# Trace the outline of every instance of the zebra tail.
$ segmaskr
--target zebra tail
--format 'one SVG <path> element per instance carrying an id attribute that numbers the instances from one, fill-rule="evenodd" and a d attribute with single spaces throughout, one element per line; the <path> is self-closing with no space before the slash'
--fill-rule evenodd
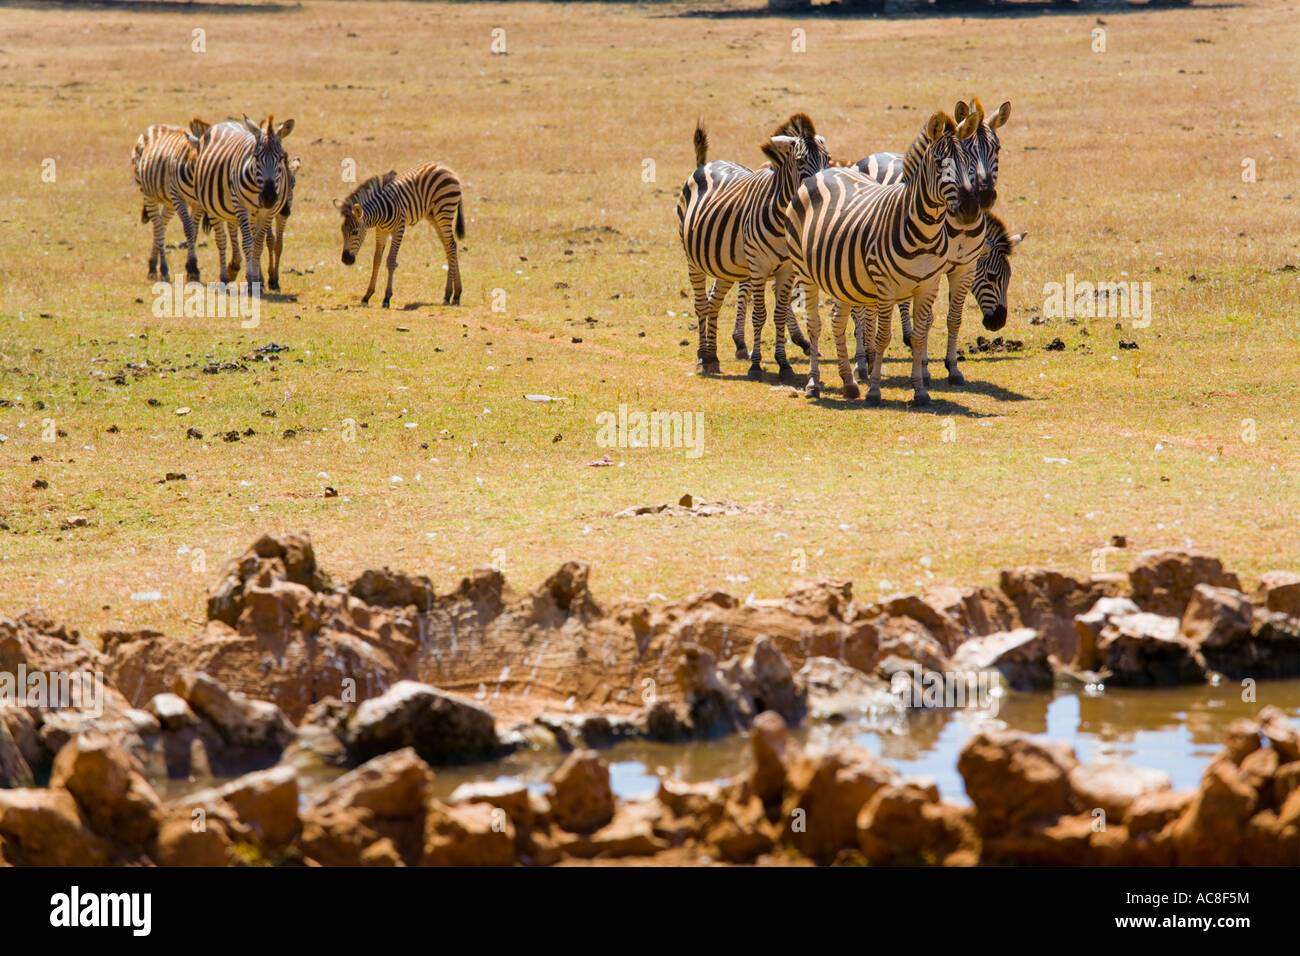
<path id="1" fill-rule="evenodd" d="M 142 204 L 141 219 L 141 223 L 148 224 L 150 220 L 147 204 Z"/>
<path id="2" fill-rule="evenodd" d="M 697 123 L 694 135 L 694 145 L 697 168 L 705 165 L 707 161 L 708 143 L 708 137 L 701 118 Z"/>
<path id="3" fill-rule="evenodd" d="M 463 239 L 465 235 L 465 223 L 463 198 L 458 201 L 457 219 L 456 217 L 455 229 L 457 237 Z"/>
<path id="4" fill-rule="evenodd" d="M 202 218 L 202 227 L 205 234 L 210 233 L 213 227 L 213 221 L 208 213 L 205 211 Z"/>

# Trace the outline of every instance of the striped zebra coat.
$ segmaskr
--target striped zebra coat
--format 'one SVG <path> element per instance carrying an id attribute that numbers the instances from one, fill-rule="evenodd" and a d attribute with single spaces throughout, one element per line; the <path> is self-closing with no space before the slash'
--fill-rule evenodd
<path id="1" fill-rule="evenodd" d="M 267 288 L 272 291 L 280 291 L 279 269 L 286 225 L 291 212 L 297 171 L 301 164 L 301 158 L 295 158 L 288 165 L 288 185 L 285 200 L 271 225 L 266 246 L 268 253 Z"/>
<path id="2" fill-rule="evenodd" d="M 978 227 L 982 220 L 962 143 L 975 131 L 973 115 L 958 123 L 945 113 L 935 112 L 904 156 L 903 180 L 888 187 L 853 169 L 829 168 L 804 181 L 788 208 L 787 242 L 796 277 L 808 283 L 808 336 L 810 343 L 810 375 L 804 391 L 812 397 L 820 394 L 818 297 L 825 294 L 832 302 L 832 329 L 836 341 L 838 365 L 846 397 L 857 398 L 844 337 L 848 306 L 865 306 L 876 319 L 876 344 L 867 403 L 880 404 L 880 361 L 889 337 L 894 304 L 910 298 L 914 313 L 912 386 L 916 405 L 930 403 L 923 379 L 925 349 L 937 287 L 953 252 L 949 233 Z"/>
<path id="3" fill-rule="evenodd" d="M 150 126 L 137 140 L 131 156 L 134 181 L 143 195 L 141 222 L 152 225 L 152 239 L 149 258 L 149 279 L 171 280 L 165 252 L 165 231 L 172 214 L 179 216 L 185 233 L 188 252 L 186 267 L 187 281 L 198 281 L 197 228 L 194 212 L 198 206 L 195 184 L 196 151 L 187 134 L 201 136 L 210 125 L 198 118 L 191 120 L 189 128 L 160 124 Z"/>
<path id="4" fill-rule="evenodd" d="M 775 355 L 780 380 L 791 381 L 795 377 L 784 350 L 792 277 L 785 237 L 785 208 L 803 179 L 826 167 L 828 159 L 825 143 L 806 114 L 795 114 L 782 124 L 761 148 L 772 164 L 756 171 L 727 161 L 707 162 L 707 136 L 701 124 L 696 126 L 695 139 L 697 169 L 683 186 L 676 208 L 680 237 L 686 257 L 699 331 L 697 370 L 708 374 L 721 371 L 716 349 L 717 315 L 731 285 L 744 281 L 752 294 L 754 341 L 748 378 L 762 379 L 761 332 L 766 320 L 766 282 L 774 279 Z M 736 340 L 738 357 L 743 357 L 743 330 Z"/>
<path id="5" fill-rule="evenodd" d="M 950 382 L 955 385 L 965 384 L 965 379 L 957 365 L 957 350 L 963 310 L 968 290 L 974 294 L 982 313 L 985 329 L 997 330 L 1005 326 L 1010 269 L 1007 258 L 1026 234 L 1010 235 L 1004 223 L 990 212 L 984 212 L 981 227 L 982 241 L 972 262 L 968 262 L 970 252 L 961 232 L 951 235 L 955 257 L 946 271 L 949 297 L 947 318 L 948 340 L 945 362 Z M 876 153 L 856 163 L 857 170 L 886 186 L 901 181 L 904 156 L 897 153 Z M 853 311 L 857 343 L 857 369 L 859 380 L 865 379 L 867 372 L 867 350 L 868 326 L 866 310 L 858 306 Z M 898 306 L 901 317 L 903 342 L 910 346 L 912 332 L 909 302 L 903 301 Z M 925 383 L 929 383 L 928 366 L 923 374 Z"/>
<path id="6" fill-rule="evenodd" d="M 371 278 L 361 303 L 368 303 L 375 290 L 378 271 L 385 247 L 391 236 L 386 289 L 382 307 L 389 308 L 393 290 L 393 275 L 397 265 L 398 253 L 406 229 L 425 218 L 433 226 L 446 253 L 448 274 L 445 286 L 443 304 L 459 305 L 462 287 L 458 263 L 457 239 L 465 235 L 463 199 L 459 179 L 449 167 L 429 162 L 398 174 L 394 171 L 365 180 L 343 201 L 334 201 L 342 216 L 342 263 L 353 265 L 369 229 L 376 231 Z"/>
<path id="7" fill-rule="evenodd" d="M 197 149 L 197 194 L 205 230 L 213 230 L 218 248 L 221 283 L 228 283 L 238 274 L 241 258 L 248 263 L 247 281 L 252 295 L 261 295 L 261 253 L 269 228 L 286 200 L 288 191 L 288 164 L 281 141 L 293 131 L 294 120 L 290 119 L 277 126 L 270 115 L 260 127 L 245 116 L 241 122 L 229 121 L 215 125 L 194 141 Z M 229 269 L 226 260 L 226 231 L 220 226 L 232 223 L 238 226 L 241 241 L 234 248 Z"/>

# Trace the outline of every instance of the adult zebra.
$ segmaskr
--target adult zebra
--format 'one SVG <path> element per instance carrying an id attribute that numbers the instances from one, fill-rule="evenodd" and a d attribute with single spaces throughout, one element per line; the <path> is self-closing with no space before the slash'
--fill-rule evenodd
<path id="1" fill-rule="evenodd" d="M 945 112 L 935 112 L 904 156 L 903 181 L 885 187 L 854 169 L 829 168 L 802 182 L 789 206 L 787 236 L 790 257 L 796 276 L 808 282 L 808 336 L 810 343 L 810 375 L 804 392 L 812 397 L 820 394 L 818 295 L 822 292 L 832 300 L 832 329 L 836 341 L 838 365 L 846 397 L 857 398 L 844 337 L 848 317 L 844 305 L 869 307 L 876 320 L 876 339 L 867 404 L 880 404 L 881 357 L 888 342 L 894 304 L 910 297 L 915 315 L 912 381 L 916 405 L 930 404 L 923 378 L 925 347 L 939 278 L 947 268 L 951 251 L 950 227 L 960 230 L 981 229 L 983 221 L 962 142 L 974 133 L 974 115 L 957 123 Z"/>
<path id="2" fill-rule="evenodd" d="M 965 384 L 965 379 L 957 365 L 957 350 L 963 310 L 968 291 L 973 293 L 981 310 L 984 328 L 995 331 L 1005 326 L 1007 293 L 1010 277 L 1010 266 L 1007 258 L 1027 233 L 1011 235 L 1003 221 L 990 212 L 983 212 L 983 239 L 973 262 L 951 261 L 946 272 L 949 296 L 947 320 L 948 340 L 945 362 L 949 382 L 954 385 Z M 903 154 L 883 152 L 862 159 L 855 166 L 860 172 L 886 186 L 902 180 Z M 853 312 L 856 342 L 856 367 L 860 381 L 867 376 L 866 349 L 867 314 L 863 307 L 854 307 Z M 910 346 L 912 330 L 909 302 L 898 303 L 901 320 L 903 341 Z M 955 254 L 961 254 L 962 243 L 960 231 L 951 236 Z M 928 357 L 922 378 L 929 385 Z"/>
<path id="3" fill-rule="evenodd" d="M 785 209 L 802 179 L 827 167 L 828 159 L 825 143 L 808 116 L 799 112 L 778 127 L 761 148 L 772 165 L 755 170 L 727 161 L 707 162 L 707 136 L 701 122 L 694 134 L 697 169 L 684 184 L 676 208 L 682 242 L 693 292 L 699 335 L 697 371 L 708 373 L 720 372 L 716 349 L 717 316 L 726 293 L 735 282 L 747 282 L 752 297 L 754 342 L 748 378 L 761 380 L 761 332 L 766 320 L 766 282 L 774 277 L 775 356 L 780 381 L 792 380 L 795 376 L 784 351 L 792 271 L 788 263 L 785 233 Z M 738 357 L 743 357 L 743 329 L 737 339 Z M 707 278 L 714 279 L 712 290 L 707 291 Z"/>
<path id="4" fill-rule="evenodd" d="M 270 115 L 260 127 L 245 115 L 242 122 L 228 121 L 214 125 L 200 137 L 190 137 L 197 149 L 197 195 L 203 214 L 204 231 L 215 229 L 222 283 L 229 283 L 239 271 L 241 246 L 243 259 L 248 263 L 246 280 L 252 295 L 261 295 L 261 251 L 270 224 L 282 208 L 288 194 L 288 164 L 281 141 L 293 131 L 294 120 L 290 119 L 277 126 Z M 220 226 L 237 222 L 241 242 L 234 247 L 229 269 L 226 260 L 226 231 Z"/>
<path id="5" fill-rule="evenodd" d="M 399 175 L 394 171 L 365 180 L 344 200 L 334 202 L 343 217 L 342 226 L 343 242 L 342 263 L 352 265 L 369 229 L 376 229 L 372 275 L 362 303 L 367 304 L 374 292 L 379 267 L 389 236 L 392 241 L 387 263 L 388 273 L 383 308 L 389 308 L 393 290 L 393 276 L 405 229 L 426 218 L 436 230 L 447 257 L 448 274 L 445 286 L 443 304 L 459 305 L 462 287 L 458 263 L 457 237 L 463 238 L 465 234 L 463 199 L 459 179 L 450 168 L 436 163 L 428 163 L 413 168 Z"/>
<path id="6" fill-rule="evenodd" d="M 131 157 L 134 181 L 143 195 L 141 222 L 147 224 L 152 223 L 152 240 L 149 259 L 149 279 L 171 281 L 165 250 L 165 231 L 172 214 L 179 216 L 185 233 L 188 252 L 186 265 L 187 281 L 199 281 L 199 269 L 196 249 L 197 227 L 191 211 L 198 203 L 195 187 L 195 149 L 186 132 L 200 137 L 210 125 L 195 117 L 188 128 L 163 124 L 151 125 L 136 141 Z"/>

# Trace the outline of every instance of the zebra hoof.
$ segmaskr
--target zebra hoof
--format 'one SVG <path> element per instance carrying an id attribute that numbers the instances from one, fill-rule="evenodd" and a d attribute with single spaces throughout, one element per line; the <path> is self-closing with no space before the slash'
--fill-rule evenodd
<path id="1" fill-rule="evenodd" d="M 874 386 L 869 388 L 864 400 L 865 407 L 880 407 L 882 403 L 881 394 L 878 387 Z"/>
<path id="2" fill-rule="evenodd" d="M 806 397 L 815 399 L 820 397 L 821 393 L 821 388 L 819 384 L 812 380 L 810 380 L 805 384 L 804 393 Z"/>
<path id="3" fill-rule="evenodd" d="M 197 283 L 201 282 L 200 272 L 196 270 L 192 271 L 187 270 L 186 277 L 187 282 Z"/>
<path id="4" fill-rule="evenodd" d="M 710 360 L 702 358 L 697 361 L 696 370 L 697 374 L 719 374 L 721 370 L 719 362 L 716 358 Z"/>
<path id="5" fill-rule="evenodd" d="M 810 351 L 810 344 L 808 340 L 801 335 L 795 335 L 791 334 L 791 342 L 802 350 L 805 355 L 808 355 Z"/>
<path id="6" fill-rule="evenodd" d="M 960 370 L 953 368 L 949 370 L 948 379 L 949 384 L 958 386 L 966 384 L 966 379 Z"/>
<path id="7" fill-rule="evenodd" d="M 914 395 L 912 404 L 916 407 L 927 407 L 931 405 L 931 399 L 927 392 L 923 389 L 914 390 Z"/>
<path id="8" fill-rule="evenodd" d="M 869 369 L 865 366 L 857 366 L 855 369 L 856 380 L 860 383 L 865 383 L 869 376 Z"/>
<path id="9" fill-rule="evenodd" d="M 733 336 L 733 341 L 736 347 L 735 357 L 739 360 L 745 360 L 749 358 L 749 352 L 746 347 L 745 341 L 743 336 Z"/>
<path id="10" fill-rule="evenodd" d="M 855 400 L 859 398 L 861 393 L 859 387 L 855 382 L 844 382 L 843 389 L 843 393 L 846 400 Z"/>
<path id="11" fill-rule="evenodd" d="M 390 299 L 385 299 L 382 303 L 382 308 L 386 309 L 390 308 Z"/>
<path id="12" fill-rule="evenodd" d="M 794 370 L 789 364 L 779 366 L 777 379 L 783 383 L 789 383 L 794 381 L 796 377 Z"/>
<path id="13" fill-rule="evenodd" d="M 746 374 L 747 380 L 761 382 L 763 379 L 763 373 L 761 365 L 752 363 Z"/>
<path id="14" fill-rule="evenodd" d="M 267 287 L 269 291 L 276 292 L 278 293 L 280 290 L 280 286 L 277 280 L 272 280 L 268 283 Z"/>

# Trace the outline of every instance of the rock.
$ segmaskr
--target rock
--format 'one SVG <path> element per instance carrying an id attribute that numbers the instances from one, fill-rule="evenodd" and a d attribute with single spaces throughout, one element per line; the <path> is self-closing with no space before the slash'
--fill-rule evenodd
<path id="1" fill-rule="evenodd" d="M 782 822 L 786 838 L 807 856 L 820 863 L 830 863 L 841 850 L 857 847 L 857 822 L 862 807 L 881 787 L 899 783 L 898 774 L 866 751 L 853 745 L 827 749 L 811 749 L 792 760 L 788 771 L 786 793 L 782 808 Z"/>
<path id="2" fill-rule="evenodd" d="M 879 615 L 897 618 L 906 618 L 921 624 L 929 635 L 937 642 L 942 653 L 946 655 L 951 654 L 966 637 L 963 629 L 956 620 L 927 600 L 914 595 L 895 595 L 884 599 L 866 610 L 865 615 L 873 618 Z"/>
<path id="3" fill-rule="evenodd" d="M 810 657 L 796 676 L 796 681 L 805 688 L 807 706 L 815 717 L 838 719 L 851 716 L 880 717 L 901 714 L 903 709 L 898 697 L 891 692 L 886 682 L 830 657 Z"/>
<path id="4" fill-rule="evenodd" d="M 391 570 L 385 567 L 381 570 L 366 570 L 349 586 L 349 593 L 370 605 L 395 608 L 415 607 L 418 612 L 428 612 L 434 605 L 434 589 L 431 580 L 426 576 Z"/>
<path id="5" fill-rule="evenodd" d="M 1019 614 L 1015 606 L 1003 592 L 987 587 L 963 587 L 939 586 L 928 591 L 923 598 L 925 603 L 955 623 L 960 638 L 958 642 L 1003 631 L 1015 630 L 1020 624 Z"/>
<path id="6" fill-rule="evenodd" d="M 230 836 L 221 820 L 211 819 L 198 824 L 187 811 L 170 811 L 163 819 L 160 825 L 153 858 L 160 867 L 217 867 L 234 866 L 238 862 Z"/>
<path id="7" fill-rule="evenodd" d="M 1074 793 L 1077 809 L 1086 814 L 1097 808 L 1103 809 L 1108 821 L 1117 822 L 1124 820 L 1129 809 L 1137 798 L 1148 792 L 1169 790 L 1172 786 L 1168 775 L 1161 771 L 1135 767 L 1119 760 L 1103 760 L 1088 764 L 1079 764 L 1068 773 L 1069 784 Z"/>
<path id="8" fill-rule="evenodd" d="M 451 807 L 432 801 L 426 818 L 424 851 L 421 866 L 509 866 L 513 864 L 515 853 L 515 830 L 507 814 L 502 810 L 483 804 L 469 804 Z"/>
<path id="9" fill-rule="evenodd" d="M 1207 649 L 1203 653 L 1208 664 L 1230 677 L 1281 678 L 1300 676 L 1300 619 L 1278 612 L 1256 608 L 1249 637 L 1223 650 Z"/>
<path id="10" fill-rule="evenodd" d="M 960 645 L 952 658 L 952 667 L 957 671 L 976 671 L 996 669 L 1014 690 L 1029 691 L 1050 689 L 1053 683 L 1053 671 L 1047 660 L 1046 644 L 1040 632 L 1032 628 L 1020 628 L 1012 631 L 996 632 L 987 636 L 974 638 Z"/>
<path id="11" fill-rule="evenodd" d="M 374 758 L 332 782 L 319 797 L 315 805 L 366 809 L 377 817 L 398 819 L 422 816 L 433 786 L 434 774 L 413 748 L 408 747 Z"/>
<path id="12" fill-rule="evenodd" d="M 975 808 L 975 823 L 980 833 L 987 837 L 1042 825 L 1070 812 L 1071 803 L 1070 773 L 1078 764 L 1069 745 L 1042 742 L 1018 731 L 978 732 L 962 747 L 957 766 Z"/>
<path id="13" fill-rule="evenodd" d="M 608 768 L 594 751 L 575 750 L 552 776 L 553 790 L 551 801 L 553 819 L 564 829 L 577 832 L 593 831 L 607 824 L 614 815 L 614 797 L 610 786 Z"/>
<path id="14" fill-rule="evenodd" d="M 151 698 L 145 709 L 157 719 L 161 727 L 168 730 L 181 730 L 197 725 L 200 721 L 183 698 L 173 693 L 161 693 Z"/>
<path id="15" fill-rule="evenodd" d="M 299 813 L 299 789 L 296 772 L 292 768 L 284 765 L 244 775 L 215 789 L 215 796 L 229 805 L 248 829 L 252 838 L 263 847 L 276 848 L 287 846 L 296 838 L 301 829 Z M 196 802 L 197 795 L 189 798 L 186 803 Z"/>
<path id="16" fill-rule="evenodd" d="M 30 787 L 34 785 L 33 773 L 18 744 L 11 734 L 5 721 L 0 719 L 0 789 L 22 787 Z"/>
<path id="17" fill-rule="evenodd" d="M 1248 597 L 1239 591 L 1205 584 L 1196 584 L 1182 619 L 1180 633 L 1194 644 L 1204 650 L 1223 651 L 1249 637 L 1253 622 L 1253 607 Z"/>
<path id="18" fill-rule="evenodd" d="M 410 746 L 426 761 L 435 765 L 491 756 L 499 747 L 494 718 L 490 713 L 465 699 L 413 681 L 402 681 L 380 696 L 363 702 L 347 723 L 345 744 L 353 760 L 365 760 L 377 755 Z"/>
<path id="19" fill-rule="evenodd" d="M 1179 865 L 1214 866 L 1232 866 L 1250 862 L 1241 858 L 1241 837 L 1258 804 L 1257 794 L 1242 778 L 1236 767 L 1227 760 L 1215 760 L 1206 771 L 1199 790 L 1188 809 L 1174 825 L 1173 836 Z"/>
<path id="20" fill-rule="evenodd" d="M 780 828 L 768 822 L 764 803 L 757 794 L 742 795 L 734 793 L 724 806 L 720 820 L 709 828 L 703 841 L 712 856 L 734 863 L 748 863 L 774 847 Z"/>
<path id="21" fill-rule="evenodd" d="M 765 711 L 756 717 L 750 733 L 754 764 L 750 779 L 752 789 L 766 808 L 779 807 L 786 782 L 786 748 L 788 735 L 785 721 L 773 711 Z"/>
<path id="22" fill-rule="evenodd" d="M 1272 748 L 1278 752 L 1280 762 L 1287 763 L 1300 760 L 1300 732 L 1293 728 L 1285 712 L 1274 706 L 1263 707 L 1257 716 L 1262 732 Z"/>
<path id="23" fill-rule="evenodd" d="M 1086 671 L 1098 671 L 1104 662 L 1098 648 L 1102 630 L 1113 619 L 1139 613 L 1139 607 L 1128 598 L 1116 597 L 1104 597 L 1098 599 L 1086 613 L 1077 615 L 1074 620 L 1078 645 L 1078 649 L 1072 663 L 1073 668 Z"/>
<path id="24" fill-rule="evenodd" d="M 222 580 L 208 599 L 208 620 L 220 620 L 234 628 L 245 608 L 245 589 L 251 579 L 257 578 L 262 572 L 268 572 L 272 580 L 291 582 L 315 592 L 327 592 L 333 588 L 328 574 L 318 567 L 309 534 L 262 535 L 241 557 L 228 563 L 222 572 Z"/>
<path id="25" fill-rule="evenodd" d="M 1205 584 L 1241 591 L 1240 582 L 1235 574 L 1225 571 L 1219 559 L 1205 553 L 1176 549 L 1166 549 L 1142 552 L 1128 571 L 1133 600 L 1144 610 L 1156 614 L 1182 618 L 1197 584 Z"/>
<path id="26" fill-rule="evenodd" d="M 853 601 L 852 582 L 824 579 L 812 580 L 798 579 L 789 588 L 782 603 L 785 609 L 797 617 L 820 623 L 830 621 L 840 622 L 847 620 Z"/>
<path id="27" fill-rule="evenodd" d="M 1099 598 L 1106 596 L 1106 586 L 1095 582 L 1082 582 L 1065 574 L 1040 568 L 1022 567 L 1001 571 L 1000 587 L 1016 608 L 1022 626 L 1036 629 L 1042 633 L 1046 651 L 1063 661 L 1073 661 L 1078 650 L 1078 637 L 1073 619 L 1093 606 Z"/>
<path id="28" fill-rule="evenodd" d="M 1104 667 L 1110 674 L 1112 683 L 1121 686 L 1142 686 L 1167 685 L 1204 681 L 1206 663 L 1195 644 L 1179 633 L 1180 623 L 1178 619 L 1144 612 L 1111 618 L 1102 630 L 1096 649 Z"/>
<path id="29" fill-rule="evenodd" d="M 517 829 L 530 829 L 538 820 L 537 807 L 528 788 L 524 784 L 509 780 L 488 781 L 484 780 L 461 784 L 452 793 L 448 801 L 454 806 L 463 804 L 482 803 L 504 810 Z"/>
<path id="30" fill-rule="evenodd" d="M 568 855 L 581 858 L 614 858 L 634 856 L 651 856 L 669 846 L 668 842 L 656 835 L 655 828 L 662 808 L 653 802 L 621 805 L 609 823 L 589 835 L 583 835 L 559 842 L 557 849 Z"/>
<path id="31" fill-rule="evenodd" d="M 967 816 L 960 808 L 941 802 L 936 795 L 918 787 L 906 785 L 881 787 L 861 810 L 857 819 L 858 846 L 871 865 L 936 865 L 973 864 L 978 858 L 978 842 Z"/>
<path id="32" fill-rule="evenodd" d="M 1142 792 L 1132 799 L 1121 821 L 1132 836 L 1160 831 L 1178 819 L 1195 798 L 1195 791 L 1174 791 L 1166 789 L 1155 789 Z"/>
<path id="33" fill-rule="evenodd" d="M 1300 574 L 1288 571 L 1270 571 L 1261 576 L 1259 587 L 1256 593 L 1256 602 L 1269 611 L 1300 618 Z"/>
<path id="34" fill-rule="evenodd" d="M 266 701 L 252 699 L 236 691 L 231 691 L 204 672 L 182 675 L 175 687 L 176 694 L 185 699 L 195 712 L 210 721 L 225 742 L 233 746 L 278 753 L 294 739 L 295 729 L 285 714 L 276 706 Z"/>
<path id="35" fill-rule="evenodd" d="M 737 663 L 734 659 L 724 666 L 728 678 L 738 690 L 745 703 L 744 716 L 746 725 L 757 715 L 765 711 L 775 712 L 791 725 L 797 725 L 806 713 L 806 694 L 796 683 L 789 663 L 768 638 L 761 636 L 754 640 L 749 653 Z"/>
<path id="36" fill-rule="evenodd" d="M 530 625 L 551 628 L 558 628 L 571 619 L 587 621 L 600 617 L 603 613 L 590 591 L 588 585 L 589 566 L 584 562 L 568 561 L 544 582 L 541 586 L 525 599 L 519 612 L 521 618 Z"/>
<path id="37" fill-rule="evenodd" d="M 88 731 L 68 742 L 59 752 L 54 761 L 50 782 L 51 789 L 67 790 L 76 800 L 89 827 L 97 833 L 113 841 L 126 853 L 137 855 L 153 841 L 161 821 L 163 807 L 154 790 L 133 765 L 130 757 L 103 734 Z"/>
<path id="38" fill-rule="evenodd" d="M 74 797 L 68 791 L 59 789 L 0 790 L 0 837 L 3 841 L 6 860 L 16 866 L 103 866 L 109 863 L 113 850 L 108 841 L 90 829 Z"/>
<path id="39" fill-rule="evenodd" d="M 1225 757 L 1235 765 L 1239 765 L 1248 756 L 1261 746 L 1261 727 L 1256 721 L 1245 718 L 1238 718 L 1229 723 L 1224 733 Z"/>
<path id="40" fill-rule="evenodd" d="M 663 699 L 658 699 L 648 708 L 644 719 L 645 735 L 648 739 L 663 742 L 678 742 L 689 738 L 692 730 L 687 722 L 670 701 Z"/>

